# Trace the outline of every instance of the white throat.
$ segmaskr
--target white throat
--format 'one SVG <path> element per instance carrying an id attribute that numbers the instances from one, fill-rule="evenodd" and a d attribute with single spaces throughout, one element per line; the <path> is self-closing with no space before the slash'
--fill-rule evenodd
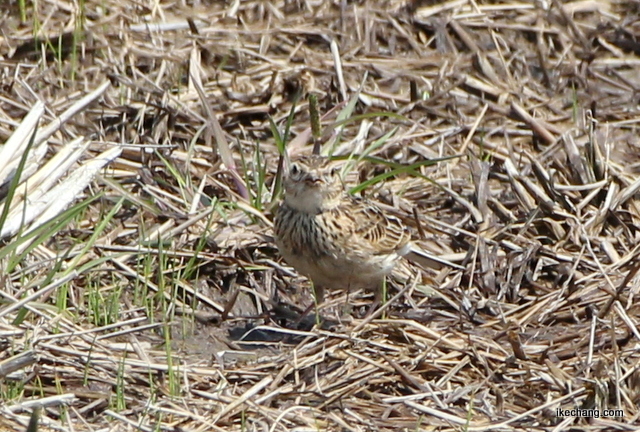
<path id="1" fill-rule="evenodd" d="M 285 193 L 284 202 L 290 207 L 296 210 L 314 215 L 320 213 L 323 209 L 323 195 L 321 191 L 315 188 L 307 190 L 303 193 L 302 192 L 298 193 L 292 192 Z"/>

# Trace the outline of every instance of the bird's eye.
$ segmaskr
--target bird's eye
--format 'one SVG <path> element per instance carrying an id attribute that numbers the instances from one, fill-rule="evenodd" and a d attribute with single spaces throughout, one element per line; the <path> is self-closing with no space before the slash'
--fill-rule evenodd
<path id="1" fill-rule="evenodd" d="M 290 173 L 291 175 L 296 176 L 300 173 L 300 170 L 297 164 L 295 163 L 291 165 Z"/>
<path id="2" fill-rule="evenodd" d="M 332 168 L 330 173 L 331 173 L 332 176 L 336 176 L 339 175 L 340 171 L 340 167 L 335 167 L 333 168 Z"/>

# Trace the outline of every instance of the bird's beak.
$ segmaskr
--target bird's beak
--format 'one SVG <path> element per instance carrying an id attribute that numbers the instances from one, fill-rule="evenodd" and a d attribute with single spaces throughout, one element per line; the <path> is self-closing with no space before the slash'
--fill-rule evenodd
<path id="1" fill-rule="evenodd" d="M 314 185 L 312 186 L 318 185 L 322 183 L 322 180 L 319 178 L 307 178 L 309 179 L 305 179 L 305 183 L 309 185 Z"/>

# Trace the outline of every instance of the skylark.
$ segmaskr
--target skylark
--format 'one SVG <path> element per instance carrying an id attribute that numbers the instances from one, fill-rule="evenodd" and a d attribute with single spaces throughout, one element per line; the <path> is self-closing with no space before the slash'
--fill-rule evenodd
<path id="1" fill-rule="evenodd" d="M 277 211 L 274 220 L 276 244 L 285 261 L 313 281 L 317 305 L 323 303 L 325 288 L 340 288 L 349 290 L 362 289 L 374 291 L 378 303 L 384 278 L 392 271 L 398 259 L 404 255 L 432 268 L 439 268 L 443 265 L 457 266 L 426 254 L 411 245 L 409 232 L 398 218 L 386 214 L 375 204 L 365 199 L 349 195 L 346 191 L 339 174 L 339 169 L 334 166 L 328 158 L 315 155 L 301 158 L 290 165 L 284 180 L 284 199 Z"/>

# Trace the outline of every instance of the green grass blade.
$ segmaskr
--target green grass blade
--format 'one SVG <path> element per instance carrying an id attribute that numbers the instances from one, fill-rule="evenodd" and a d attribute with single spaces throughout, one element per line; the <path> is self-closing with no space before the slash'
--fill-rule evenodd
<path id="1" fill-rule="evenodd" d="M 406 174 L 418 177 L 437 185 L 434 181 L 417 171 L 421 167 L 434 165 L 440 162 L 456 158 L 460 156 L 451 156 L 447 157 L 421 161 L 410 165 L 404 165 L 391 162 L 380 159 L 370 157 L 362 158 L 373 163 L 386 165 L 393 168 L 389 171 L 378 175 L 361 183 L 361 184 L 350 189 L 350 194 L 356 194 L 373 185 L 400 174 Z"/>
<path id="2" fill-rule="evenodd" d="M 38 128 L 36 126 L 33 131 L 30 139 L 22 155 L 14 176 L 11 181 L 7 195 L 5 199 L 3 209 L 0 215 L 0 233 L 3 228 L 10 211 L 10 205 L 13 199 L 16 190 L 20 182 L 20 178 L 23 172 L 30 151 L 34 143 Z"/>

